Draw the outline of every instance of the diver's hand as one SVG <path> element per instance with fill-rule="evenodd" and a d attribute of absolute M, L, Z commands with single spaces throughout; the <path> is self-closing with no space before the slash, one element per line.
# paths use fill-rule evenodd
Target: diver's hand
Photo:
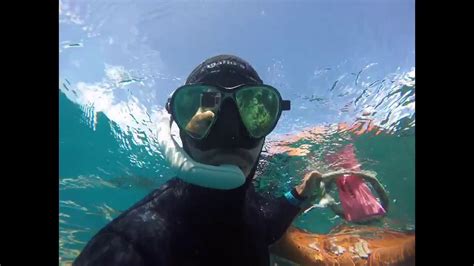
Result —
<path fill-rule="evenodd" d="M 215 115 L 211 110 L 203 111 L 200 108 L 197 113 L 191 119 L 186 126 L 186 130 L 187 130 L 196 134 L 201 135 L 207 130 Z"/>
<path fill-rule="evenodd" d="M 315 191 L 320 189 L 320 185 L 322 181 L 322 174 L 317 171 L 311 171 L 305 175 L 303 180 L 301 184 L 295 187 L 295 188 L 299 195 L 300 195 L 309 199 L 311 199 Z"/>

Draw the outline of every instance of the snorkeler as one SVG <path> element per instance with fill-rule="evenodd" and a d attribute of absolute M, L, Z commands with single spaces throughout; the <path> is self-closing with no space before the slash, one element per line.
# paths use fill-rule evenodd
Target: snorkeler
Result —
<path fill-rule="evenodd" d="M 169 100 L 166 107 L 172 119 L 179 127 L 184 153 L 179 155 L 179 148 L 171 145 L 165 154 L 181 162 L 177 178 L 173 178 L 125 211 L 102 229 L 91 239 L 72 265 L 269 265 L 269 246 L 281 238 L 312 194 L 318 188 L 321 175 L 316 171 L 306 174 L 301 184 L 279 198 L 266 198 L 256 192 L 252 182 L 265 138 L 276 126 L 282 111 L 290 109 L 290 102 L 283 100 L 276 89 L 263 83 L 256 71 L 245 61 L 235 56 L 221 55 L 206 60 L 190 74 L 184 86 L 177 89 Z"/>

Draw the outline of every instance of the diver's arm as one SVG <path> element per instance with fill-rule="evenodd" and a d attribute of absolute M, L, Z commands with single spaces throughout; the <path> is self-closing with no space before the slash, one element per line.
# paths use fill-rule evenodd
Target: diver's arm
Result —
<path fill-rule="evenodd" d="M 133 245 L 121 236 L 117 234 L 108 232 L 104 232 L 94 237 L 87 245 L 73 263 L 73 266 L 92 266 L 113 265 L 117 266 L 134 265 L 139 266 L 144 264 L 141 254 L 137 250 Z"/>
<path fill-rule="evenodd" d="M 301 184 L 295 187 L 294 191 L 290 192 L 293 198 L 299 198 L 292 201 L 288 198 L 288 194 L 273 200 L 266 199 L 262 205 L 262 211 L 263 209 L 268 234 L 267 235 L 267 240 L 270 245 L 281 238 L 293 221 L 304 209 L 312 199 L 313 192 L 318 189 L 320 184 L 322 175 L 318 171 L 313 171 L 305 175 Z M 295 201 L 300 201 L 296 205 Z M 302 198 L 306 198 L 306 200 L 302 200 Z"/>
<path fill-rule="evenodd" d="M 293 205 L 283 196 L 278 198 L 270 200 L 271 199 L 267 199 L 263 202 L 261 210 L 264 212 L 264 217 L 266 229 L 267 234 L 266 235 L 267 242 L 269 245 L 275 242 L 282 237 L 295 218 L 297 217 L 301 210 L 301 208 L 297 206 Z"/>

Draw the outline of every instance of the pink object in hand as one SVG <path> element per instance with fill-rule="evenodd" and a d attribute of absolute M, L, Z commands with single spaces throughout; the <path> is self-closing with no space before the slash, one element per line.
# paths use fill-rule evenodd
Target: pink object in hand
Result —
<path fill-rule="evenodd" d="M 353 175 L 345 175 L 335 180 L 339 190 L 339 196 L 344 212 L 346 221 L 362 221 L 379 216 L 384 215 L 386 211 L 377 200 L 371 192 L 368 186 L 364 183 L 362 179 Z"/>
<path fill-rule="evenodd" d="M 360 177 L 352 175 L 343 175 L 336 180 L 340 199 L 346 220 L 355 222 L 364 221 L 379 216 L 383 215 L 387 212 L 385 210 L 372 193 L 370 189 Z M 349 144 L 342 149 L 339 153 L 327 156 L 326 158 L 328 162 L 334 166 L 343 168 L 349 170 L 359 171 L 360 169 L 359 164 L 355 156 L 353 144 Z"/>

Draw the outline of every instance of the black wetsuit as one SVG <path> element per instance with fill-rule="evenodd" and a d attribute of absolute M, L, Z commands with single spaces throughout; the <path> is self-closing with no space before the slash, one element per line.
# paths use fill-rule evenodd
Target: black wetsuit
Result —
<path fill-rule="evenodd" d="M 151 265 L 155 266 L 162 265 L 270 265 L 269 246 L 282 236 L 298 213 L 300 209 L 290 204 L 285 198 L 267 199 L 256 192 L 252 183 L 248 181 L 245 185 L 233 190 L 226 191 L 205 188 L 189 184 L 175 178 L 152 192 L 119 216 L 98 232 L 89 242 L 72 265 Z"/>

